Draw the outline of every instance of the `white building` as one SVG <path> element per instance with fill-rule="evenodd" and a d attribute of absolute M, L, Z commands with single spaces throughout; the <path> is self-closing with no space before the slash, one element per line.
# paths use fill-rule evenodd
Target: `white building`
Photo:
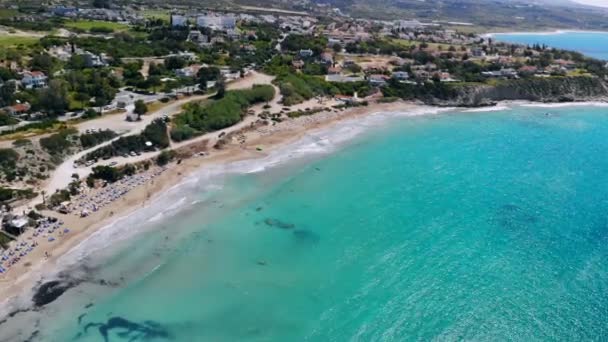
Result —
<path fill-rule="evenodd" d="M 405 80 L 409 79 L 409 75 L 407 72 L 403 71 L 397 71 L 392 74 L 392 77 L 397 80 Z"/>
<path fill-rule="evenodd" d="M 364 77 L 360 76 L 345 76 L 337 74 L 333 74 L 335 75 L 326 75 L 324 79 L 328 82 L 344 83 L 355 82 L 361 82 L 365 80 Z"/>
<path fill-rule="evenodd" d="M 187 17 L 180 15 L 171 15 L 171 26 L 176 27 L 184 27 L 188 25 Z"/>
<path fill-rule="evenodd" d="M 399 28 L 402 29 L 411 29 L 423 27 L 423 24 L 417 20 L 400 20 L 398 24 Z"/>
<path fill-rule="evenodd" d="M 47 82 L 48 78 L 43 72 L 37 71 L 32 71 L 30 72 L 24 72 L 23 77 L 21 81 L 22 86 L 27 89 L 38 88 L 42 88 L 47 86 Z"/>
<path fill-rule="evenodd" d="M 203 27 L 210 28 L 216 30 L 227 30 L 236 28 L 236 18 L 233 16 L 225 16 L 207 15 L 202 16 L 198 16 L 196 22 L 198 27 Z"/>

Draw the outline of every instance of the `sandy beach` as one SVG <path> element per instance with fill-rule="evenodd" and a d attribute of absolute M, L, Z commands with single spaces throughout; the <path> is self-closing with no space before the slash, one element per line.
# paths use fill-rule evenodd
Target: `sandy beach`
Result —
<path fill-rule="evenodd" d="M 22 294 L 27 301 L 31 291 L 44 276 L 51 274 L 58 268 L 58 259 L 98 231 L 111 224 L 118 219 L 147 206 L 165 191 L 181 182 L 192 173 L 203 168 L 239 161 L 266 157 L 275 149 L 297 141 L 313 131 L 324 129 L 331 129 L 332 125 L 349 120 L 382 112 L 423 112 L 432 108 L 398 101 L 391 103 L 372 103 L 368 106 L 357 107 L 344 110 L 328 110 L 312 115 L 289 119 L 269 125 L 262 125 L 247 117 L 237 131 L 233 130 L 222 140 L 223 144 L 221 149 L 213 148 L 218 139 L 196 139 L 175 148 L 181 158 L 179 163 L 174 161 L 161 172 L 158 167 L 152 167 L 148 172 L 156 174 L 150 179 L 87 216 L 82 218 L 75 213 L 64 215 L 54 212 L 44 212 L 43 214 L 58 218 L 63 224 L 60 229 L 60 236 L 53 241 L 34 239 L 34 231 L 29 231 L 20 237 L 19 243 L 31 244 L 36 240 L 39 245 L 9 269 L 7 273 L 0 275 L 0 302 L 6 303 Z M 65 228 L 70 230 L 64 233 Z"/>

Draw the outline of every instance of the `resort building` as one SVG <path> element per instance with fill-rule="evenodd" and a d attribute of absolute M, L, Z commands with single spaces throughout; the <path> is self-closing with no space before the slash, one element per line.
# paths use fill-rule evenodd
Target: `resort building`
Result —
<path fill-rule="evenodd" d="M 23 73 L 23 77 L 21 81 L 22 86 L 26 89 L 43 88 L 47 86 L 47 82 L 48 78 L 43 72 L 39 71 L 29 71 Z"/>

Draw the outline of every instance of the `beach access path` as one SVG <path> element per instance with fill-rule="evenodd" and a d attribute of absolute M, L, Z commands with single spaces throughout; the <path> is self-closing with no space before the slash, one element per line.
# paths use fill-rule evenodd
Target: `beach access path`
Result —
<path fill-rule="evenodd" d="M 175 101 L 154 112 L 141 116 L 141 120 L 136 122 L 127 122 L 122 115 L 107 115 L 95 120 L 90 120 L 73 126 L 80 131 L 85 131 L 89 129 L 108 129 L 125 133 L 116 138 L 80 152 L 68 158 L 57 167 L 42 190 L 48 195 L 55 193 L 59 189 L 66 188 L 72 180 L 72 175 L 77 174 L 80 178 L 84 178 L 90 174 L 93 167 L 100 165 L 104 165 L 114 162 L 118 166 L 130 163 L 134 163 L 155 157 L 161 151 L 144 153 L 140 155 L 127 158 L 117 157 L 102 161 L 87 167 L 76 167 L 75 162 L 87 154 L 102 147 L 110 144 L 121 137 L 139 134 L 154 120 L 166 116 L 171 117 L 180 113 L 183 106 L 189 103 L 205 100 L 213 96 L 214 94 L 192 96 Z M 271 84 L 275 77 L 257 72 L 252 72 L 243 78 L 234 81 L 227 84 L 227 90 L 249 89 L 256 84 Z M 212 140 L 219 132 L 213 132 L 178 144 L 172 143 L 170 148 L 178 148 L 193 143 L 208 139 Z M 238 130 L 252 123 L 256 117 L 249 116 L 241 122 L 222 131 L 228 133 Z M 41 194 L 20 208 L 16 208 L 17 212 L 29 211 L 37 204 L 43 201 Z M 279 106 L 280 97 L 278 93 L 279 89 L 275 87 L 276 94 L 271 104 L 274 109 Z"/>

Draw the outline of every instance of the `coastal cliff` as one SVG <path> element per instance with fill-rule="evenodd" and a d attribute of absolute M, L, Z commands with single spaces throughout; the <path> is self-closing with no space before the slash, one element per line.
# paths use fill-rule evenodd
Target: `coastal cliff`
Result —
<path fill-rule="evenodd" d="M 499 81 L 494 84 L 428 84 L 416 90 L 408 85 L 398 86 L 397 90 L 393 84 L 388 91 L 388 95 L 395 96 L 410 100 L 420 100 L 426 104 L 439 106 L 476 107 L 494 105 L 497 101 L 514 100 L 523 100 L 541 102 L 568 102 L 591 101 L 608 101 L 608 84 L 599 78 L 593 77 L 581 76 L 577 77 L 563 77 L 529 78 L 513 80 L 505 80 Z"/>

